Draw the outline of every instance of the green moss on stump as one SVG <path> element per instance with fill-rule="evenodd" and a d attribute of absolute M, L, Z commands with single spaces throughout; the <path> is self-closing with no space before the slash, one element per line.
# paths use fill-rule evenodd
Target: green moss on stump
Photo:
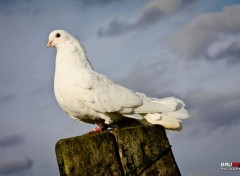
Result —
<path fill-rule="evenodd" d="M 57 159 L 61 176 L 121 176 L 125 174 L 148 159 L 158 154 L 170 146 L 164 128 L 160 126 L 139 126 L 137 127 L 133 127 L 120 129 L 116 129 L 100 133 L 69 138 L 58 141 L 56 145 L 56 151 Z M 141 176 L 170 175 L 178 176 L 180 173 L 171 150 L 160 159 L 150 165 L 150 166 L 143 170 L 139 169 L 129 175 L 138 175 L 141 171 Z"/>

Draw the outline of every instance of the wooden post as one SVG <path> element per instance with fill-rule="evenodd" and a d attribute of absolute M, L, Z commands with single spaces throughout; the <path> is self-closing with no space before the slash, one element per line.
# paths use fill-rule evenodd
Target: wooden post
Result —
<path fill-rule="evenodd" d="M 174 158 L 164 128 L 155 124 L 154 126 L 140 126 L 120 129 L 116 129 L 100 133 L 69 138 L 58 141 L 56 145 L 56 153 L 60 174 L 62 176 L 125 176 L 123 175 L 132 176 L 176 176 L 181 175 Z"/>

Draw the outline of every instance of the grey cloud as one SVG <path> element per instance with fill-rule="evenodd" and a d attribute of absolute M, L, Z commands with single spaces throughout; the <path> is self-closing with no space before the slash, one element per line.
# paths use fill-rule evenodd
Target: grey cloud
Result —
<path fill-rule="evenodd" d="M 9 15 L 13 13 L 28 13 L 30 12 L 34 14 L 38 12 L 39 10 L 39 8 L 33 6 L 33 2 L 35 1 L 36 2 L 35 0 L 25 0 L 21 1 L 15 0 L 10 0 L 6 1 L 0 1 L 0 14 L 7 15 Z"/>
<path fill-rule="evenodd" d="M 99 37 L 108 36 L 106 35 L 112 36 L 119 35 L 125 33 L 127 31 L 129 31 L 133 29 L 133 26 L 128 23 L 128 22 L 120 20 L 120 19 L 117 18 L 113 20 L 109 23 L 107 28 L 104 27 L 100 27 L 97 32 L 97 36 Z"/>
<path fill-rule="evenodd" d="M 156 23 L 164 17 L 165 15 L 160 9 L 156 8 L 151 8 L 153 9 L 147 10 L 146 10 L 142 15 L 132 26 L 133 30 L 135 28 L 141 28 L 149 26 L 147 25 L 152 25 Z"/>
<path fill-rule="evenodd" d="M 23 170 L 30 169 L 32 166 L 34 162 L 32 162 L 34 161 L 28 158 L 23 156 L 18 156 L 20 157 L 17 157 L 1 161 L 0 162 L 0 173 L 4 175 L 7 174 L 18 172 Z"/>
<path fill-rule="evenodd" d="M 9 95 L 4 95 L 0 97 L 0 103 L 3 103 L 11 101 L 15 99 L 16 97 L 16 95 L 14 94 L 7 94 Z"/>
<path fill-rule="evenodd" d="M 23 143 L 25 139 L 21 136 L 17 135 L 11 135 L 13 136 L 8 136 L 1 139 L 0 142 L 0 148 L 3 148 L 17 145 Z"/>
<path fill-rule="evenodd" d="M 162 59 L 152 58 L 153 59 L 144 60 L 137 62 L 133 68 L 131 70 L 123 79 L 119 80 L 119 82 L 127 87 L 135 90 L 141 92 L 145 93 L 149 96 L 165 97 L 166 96 L 173 96 L 174 94 L 171 88 L 175 86 L 174 85 L 177 81 L 174 77 L 174 75 L 168 74 L 171 70 L 171 61 L 170 61 L 166 59 Z"/>
<path fill-rule="evenodd" d="M 162 19 L 162 18 L 170 16 L 174 14 L 180 10 L 182 8 L 191 2 L 191 0 L 149 0 L 145 6 L 144 6 L 142 14 L 136 21 L 131 23 L 127 21 L 116 18 L 109 22 L 108 26 L 103 26 L 98 29 L 97 34 L 98 37 L 111 36 L 116 36 L 133 30 L 137 30 L 145 28 L 155 24 L 156 23 Z"/>
<path fill-rule="evenodd" d="M 188 124 L 188 125 L 193 127 L 194 131 L 200 132 L 208 132 L 209 130 L 213 131 L 213 130 L 221 128 L 225 128 L 226 129 L 239 124 L 240 122 L 239 116 L 240 114 L 239 103 L 240 105 L 240 93 L 223 93 L 209 92 L 199 91 L 195 91 L 191 93 L 189 93 L 186 97 L 186 103 L 192 114 L 193 117 L 188 121 L 192 124 Z"/>
<path fill-rule="evenodd" d="M 209 46 L 216 41 L 219 40 L 222 35 L 238 35 L 240 28 L 240 5 L 236 5 L 232 6 L 226 7 L 221 12 L 215 13 L 206 13 L 199 16 L 191 21 L 176 33 L 172 38 L 171 43 L 171 47 L 176 51 L 181 53 L 185 55 L 189 58 L 196 58 L 205 54 Z"/>
<path fill-rule="evenodd" d="M 124 0 L 77 0 L 63 1 L 65 0 L 55 1 L 50 1 L 44 0 L 40 2 L 36 0 L 20 0 L 22 1 L 14 0 L 9 0 L 7 1 L 0 1 L 0 15 L 4 15 L 7 16 L 13 14 L 17 14 L 21 13 L 24 14 L 29 13 L 33 15 L 37 14 L 41 11 L 46 11 L 46 6 L 47 4 L 54 7 L 55 8 L 54 11 L 57 9 L 63 9 L 67 6 L 75 6 L 83 8 L 81 9 L 86 9 L 86 7 L 101 6 L 109 4 L 115 2 L 123 2 Z"/>
<path fill-rule="evenodd" d="M 209 46 L 207 50 L 206 51 L 206 57 L 209 59 L 226 59 L 226 58 L 230 61 L 235 62 L 233 61 L 238 61 L 240 58 L 240 37 L 238 36 L 239 37 L 233 36 L 229 36 L 231 37 L 224 37 L 220 40 L 216 42 Z"/>
<path fill-rule="evenodd" d="M 81 0 L 81 2 L 85 5 L 89 6 L 98 5 L 104 5 L 114 2 L 122 2 L 125 0 Z"/>
<path fill-rule="evenodd" d="M 9 0 L 7 1 L 0 1 L 0 4 L 2 8 L 7 7 L 14 6 L 18 4 L 20 2 L 17 0 Z M 28 3 L 34 1 L 32 0 L 24 0 L 21 2 Z"/>

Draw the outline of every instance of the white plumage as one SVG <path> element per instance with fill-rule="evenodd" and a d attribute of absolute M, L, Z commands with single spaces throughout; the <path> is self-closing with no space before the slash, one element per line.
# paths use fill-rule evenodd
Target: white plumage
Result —
<path fill-rule="evenodd" d="M 49 38 L 48 47 L 56 47 L 57 51 L 54 84 L 54 92 L 57 100 L 62 109 L 71 117 L 77 120 L 89 123 L 96 124 L 100 126 L 106 124 L 111 126 L 127 118 L 135 119 L 141 123 L 146 124 L 158 124 L 163 126 L 168 129 L 177 130 L 181 129 L 181 119 L 185 119 L 189 117 L 188 113 L 183 102 L 177 98 L 171 97 L 160 99 L 147 97 L 147 96 L 141 93 L 135 92 L 120 85 L 115 83 L 107 77 L 93 70 L 93 69 L 87 57 L 85 50 L 78 40 L 64 30 L 56 30 L 50 33 Z"/>

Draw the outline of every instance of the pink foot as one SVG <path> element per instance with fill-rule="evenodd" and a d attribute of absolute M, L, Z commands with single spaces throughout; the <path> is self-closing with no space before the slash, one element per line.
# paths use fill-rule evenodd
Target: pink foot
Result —
<path fill-rule="evenodd" d="M 93 130 L 85 134 L 90 134 L 102 132 L 106 130 L 107 130 L 108 126 L 107 128 L 107 125 L 100 125 L 102 126 L 98 126 L 93 129 L 91 129 Z"/>

